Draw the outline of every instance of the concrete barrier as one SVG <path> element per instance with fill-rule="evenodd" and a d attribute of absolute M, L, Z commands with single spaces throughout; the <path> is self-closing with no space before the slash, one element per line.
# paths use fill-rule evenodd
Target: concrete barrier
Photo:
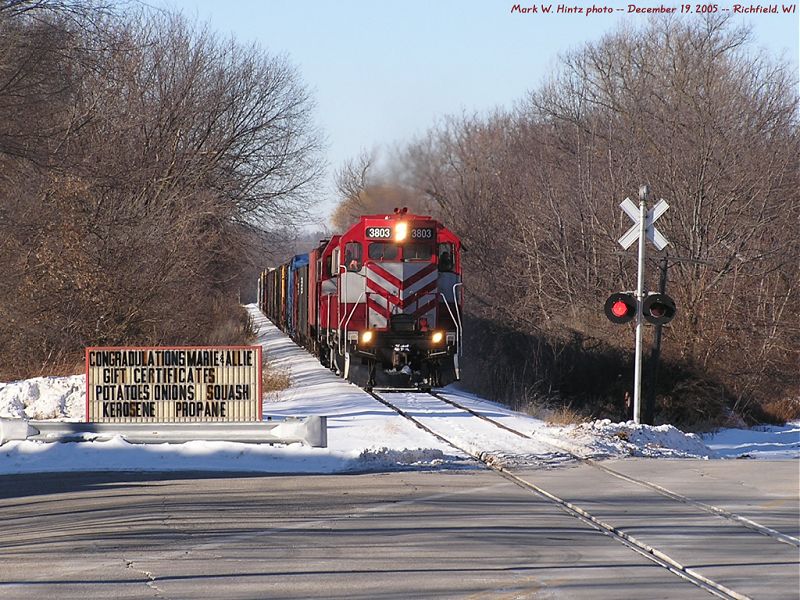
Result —
<path fill-rule="evenodd" d="M 36 421 L 0 418 L 0 444 L 14 440 L 34 440 L 48 442 L 103 441 L 119 436 L 131 443 L 181 443 L 194 440 L 281 444 L 300 443 L 313 447 L 327 447 L 327 418 L 323 416 L 312 416 L 303 418 L 290 417 L 277 421 L 230 423 L 99 423 Z"/>

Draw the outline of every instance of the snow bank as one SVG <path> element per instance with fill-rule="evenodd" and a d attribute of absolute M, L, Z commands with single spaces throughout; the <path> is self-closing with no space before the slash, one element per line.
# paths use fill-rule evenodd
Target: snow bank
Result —
<path fill-rule="evenodd" d="M 455 468 L 475 468 L 475 463 L 469 464 L 461 457 L 449 455 L 437 450 L 368 450 L 363 452 L 310 448 L 297 444 L 282 446 L 196 441 L 179 444 L 161 444 L 135 445 L 117 437 L 106 442 L 48 443 L 29 441 L 8 443 L 0 447 L 0 475 L 24 473 L 86 471 L 144 471 L 159 472 L 182 471 L 251 472 L 289 474 L 317 474 Z"/>
<path fill-rule="evenodd" d="M 46 420 L 83 421 L 85 417 L 86 394 L 85 389 L 85 374 L 65 377 L 39 377 L 31 379 L 0 384 L 0 417 Z"/>
<path fill-rule="evenodd" d="M 698 435 L 686 433 L 670 425 L 651 426 L 645 425 L 638 425 L 632 421 L 621 423 L 614 423 L 606 419 L 564 428 L 564 433 L 568 441 L 580 448 L 579 455 L 596 458 L 630 456 L 658 458 L 679 458 L 683 457 L 702 458 L 712 458 L 715 454 Z"/>

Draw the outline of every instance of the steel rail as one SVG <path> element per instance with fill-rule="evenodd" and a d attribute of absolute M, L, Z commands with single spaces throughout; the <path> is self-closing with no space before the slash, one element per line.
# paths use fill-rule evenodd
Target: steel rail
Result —
<path fill-rule="evenodd" d="M 488 453 L 474 453 L 435 431 L 407 412 L 374 392 L 367 392 L 379 402 L 413 423 L 421 429 L 429 433 L 441 441 L 471 457 L 507 480 L 522 488 L 533 492 L 557 506 L 563 511 L 613 539 L 650 561 L 688 582 L 718 597 L 728 600 L 751 600 L 749 597 L 725 586 L 680 563 L 665 553 L 637 539 L 633 536 L 596 517 L 587 511 L 516 475 L 494 461 L 494 457 Z M 423 394 L 442 400 L 435 392 Z"/>

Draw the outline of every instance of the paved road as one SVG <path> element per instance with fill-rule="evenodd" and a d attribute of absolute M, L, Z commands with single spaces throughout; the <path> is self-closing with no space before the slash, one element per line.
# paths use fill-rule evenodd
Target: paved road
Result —
<path fill-rule="evenodd" d="M 565 513 L 547 501 L 486 470 L 322 476 L 223 476 L 211 474 L 85 473 L 0 477 L 0 598 L 226 598 L 692 598 L 713 597 Z M 754 598 L 796 598 L 800 583 L 797 548 L 767 538 L 619 480 L 613 482 L 593 468 L 577 467 L 521 472 L 521 476 L 582 505 L 644 540 L 663 545 L 693 566 L 710 571 Z M 798 467 L 796 462 L 626 460 L 613 463 L 614 468 L 665 485 L 674 485 L 683 494 L 697 493 L 701 500 L 744 511 L 793 536 L 798 528 Z"/>

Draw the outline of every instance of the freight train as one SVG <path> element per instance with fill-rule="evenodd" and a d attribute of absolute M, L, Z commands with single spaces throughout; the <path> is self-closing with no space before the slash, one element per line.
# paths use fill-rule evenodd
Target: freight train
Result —
<path fill-rule="evenodd" d="M 308 253 L 294 256 L 289 262 L 260 273 L 258 285 L 258 306 L 268 318 L 297 342 L 315 354 L 323 364 L 350 381 L 367 389 L 428 389 L 445 385 L 460 378 L 459 359 L 462 343 L 461 242 L 453 232 L 432 217 L 407 213 L 407 209 L 395 209 L 394 213 L 363 216 L 344 233 L 325 240 Z"/>

